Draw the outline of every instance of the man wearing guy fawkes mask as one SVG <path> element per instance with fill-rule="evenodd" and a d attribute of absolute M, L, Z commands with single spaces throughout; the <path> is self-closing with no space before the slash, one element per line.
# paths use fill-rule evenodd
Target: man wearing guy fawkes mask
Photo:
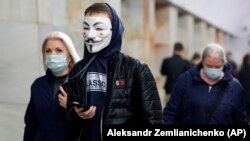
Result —
<path fill-rule="evenodd" d="M 124 29 L 122 24 L 114 9 L 106 3 L 95 3 L 86 9 L 83 24 L 83 35 L 85 43 L 84 48 L 84 59 L 74 66 L 69 75 L 67 112 L 68 118 L 77 132 L 76 138 L 79 140 L 92 141 L 98 141 L 102 140 L 102 129 L 103 125 L 125 124 L 128 125 L 155 124 L 163 124 L 161 103 L 154 78 L 150 70 L 146 64 L 121 53 L 122 40 L 122 36 Z M 77 126 L 81 126 L 78 130 Z"/>

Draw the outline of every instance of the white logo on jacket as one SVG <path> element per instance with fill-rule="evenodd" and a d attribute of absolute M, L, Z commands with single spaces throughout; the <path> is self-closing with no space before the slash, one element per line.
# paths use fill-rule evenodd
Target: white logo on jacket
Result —
<path fill-rule="evenodd" d="M 87 92 L 92 91 L 97 91 L 106 92 L 106 90 L 107 78 L 105 74 L 94 72 L 89 72 L 87 73 L 86 84 Z"/>

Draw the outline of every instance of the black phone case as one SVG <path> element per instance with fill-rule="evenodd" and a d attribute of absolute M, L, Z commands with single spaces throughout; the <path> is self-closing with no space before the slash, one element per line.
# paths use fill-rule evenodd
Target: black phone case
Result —
<path fill-rule="evenodd" d="M 68 83 L 67 82 L 60 85 L 62 86 L 62 87 L 66 93 L 68 92 L 67 89 Z M 61 94 L 61 92 L 59 88 L 57 93 L 60 94 Z"/>
<path fill-rule="evenodd" d="M 67 90 L 68 83 L 64 83 L 61 85 L 66 92 Z"/>
<path fill-rule="evenodd" d="M 87 106 L 82 105 L 84 104 L 78 104 L 72 103 L 72 105 L 77 107 L 78 108 L 84 107 L 83 108 L 85 109 L 82 111 L 86 111 L 90 108 Z"/>

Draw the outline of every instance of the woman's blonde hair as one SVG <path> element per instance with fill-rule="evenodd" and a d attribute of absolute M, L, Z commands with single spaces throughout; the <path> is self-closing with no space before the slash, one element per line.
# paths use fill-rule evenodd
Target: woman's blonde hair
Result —
<path fill-rule="evenodd" d="M 45 55 L 45 47 L 48 41 L 51 40 L 60 40 L 65 46 L 69 52 L 71 57 L 72 57 L 73 61 L 71 62 L 70 62 L 69 66 L 71 67 L 80 60 L 80 58 L 77 53 L 74 45 L 70 37 L 66 34 L 62 32 L 58 31 L 53 31 L 55 32 L 52 32 L 48 35 L 47 36 L 44 40 L 42 46 L 43 62 L 44 65 Z M 45 67 L 45 71 L 47 69 L 46 65 Z"/>

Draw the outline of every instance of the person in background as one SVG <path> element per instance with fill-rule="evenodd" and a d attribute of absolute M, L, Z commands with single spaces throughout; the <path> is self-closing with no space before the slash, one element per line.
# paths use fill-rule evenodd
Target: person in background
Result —
<path fill-rule="evenodd" d="M 166 102 L 168 102 L 172 89 L 177 79 L 182 73 L 186 71 L 190 68 L 191 68 L 191 63 L 187 60 L 182 57 L 184 53 L 184 48 L 182 44 L 183 43 L 177 42 L 174 45 L 174 49 L 173 56 L 165 58 L 162 63 L 161 68 L 161 74 L 167 77 L 165 82 L 164 87 L 166 95 Z"/>
<path fill-rule="evenodd" d="M 228 64 L 229 64 L 231 68 L 231 72 L 233 76 L 233 77 L 238 78 L 238 67 L 236 63 L 233 58 L 233 55 L 231 51 L 227 51 L 226 54 L 226 58 L 228 62 Z"/>
<path fill-rule="evenodd" d="M 85 10 L 85 15 L 83 23 L 84 51 L 84 59 L 77 63 L 71 71 L 69 75 L 68 88 L 68 103 L 67 109 L 68 119 L 72 125 L 78 125 L 77 129 L 79 129 L 77 136 L 78 140 L 87 141 L 101 141 L 103 138 L 103 129 L 110 125 L 124 125 L 137 126 L 148 124 L 163 124 L 162 111 L 161 103 L 155 80 L 147 64 L 122 53 L 121 54 L 122 38 L 124 29 L 121 21 L 113 8 L 108 3 L 94 3 Z"/>
<path fill-rule="evenodd" d="M 247 114 L 249 122 L 250 120 L 250 54 L 248 53 L 246 54 L 245 54 L 242 61 L 242 65 L 238 74 L 238 78 L 241 83 L 242 84 L 244 88 L 244 92 L 246 97 L 247 109 Z"/>
<path fill-rule="evenodd" d="M 201 59 L 200 53 L 196 52 L 195 52 L 192 57 L 191 60 L 191 62 L 192 66 L 196 65 L 200 63 Z"/>
<path fill-rule="evenodd" d="M 36 79 L 33 83 L 31 87 L 31 95 L 30 100 L 27 107 L 25 115 L 25 127 L 23 141 L 72 141 L 73 137 L 66 119 L 66 113 L 67 95 L 63 88 L 59 86 L 67 82 L 67 76 L 74 64 L 80 60 L 79 56 L 78 56 L 72 41 L 69 36 L 62 32 L 54 31 L 47 36 L 43 42 L 42 47 L 43 60 L 44 66 L 46 70 L 46 74 Z"/>
<path fill-rule="evenodd" d="M 239 81 L 233 77 L 230 71 L 230 67 L 228 66 L 226 58 L 224 49 L 219 44 L 215 43 L 209 43 L 204 49 L 202 53 L 202 58 L 201 63 L 193 67 L 188 71 L 182 74 L 178 79 L 173 89 L 171 98 L 167 105 L 164 108 L 163 115 L 165 124 L 193 124 L 234 125 L 247 124 L 245 98 L 245 96 L 243 92 L 243 88 Z"/>

